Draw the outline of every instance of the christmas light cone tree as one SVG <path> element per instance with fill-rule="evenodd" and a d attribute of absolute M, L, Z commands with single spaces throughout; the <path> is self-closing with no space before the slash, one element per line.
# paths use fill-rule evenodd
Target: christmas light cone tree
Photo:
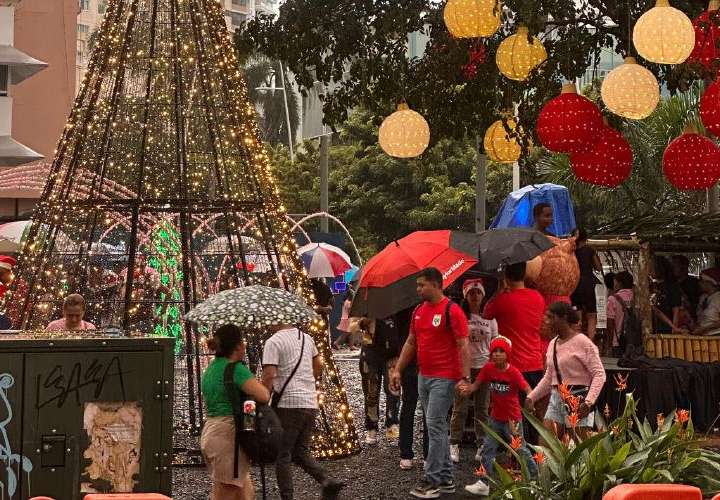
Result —
<path fill-rule="evenodd" d="M 52 167 L 17 268 L 16 279 L 6 298 L 6 310 L 17 328 L 37 331 L 60 314 L 63 298 L 70 293 L 81 293 L 87 301 L 86 319 L 102 328 L 117 327 L 127 331 L 175 336 L 181 365 L 177 369 L 176 398 L 188 401 L 181 420 L 192 430 L 199 430 L 203 422 L 202 397 L 198 389 L 201 371 L 208 358 L 200 331 L 182 319 L 191 307 L 219 290 L 256 283 L 289 289 L 314 302 L 309 282 L 297 256 L 290 223 L 271 173 L 268 155 L 260 142 L 255 116 L 218 0 L 110 0 L 88 70 L 59 143 Z M 323 457 L 339 457 L 358 451 L 357 437 L 343 387 L 331 355 L 324 326 L 319 323 L 309 328 L 325 361 L 319 431 L 313 440 L 314 452 Z"/>

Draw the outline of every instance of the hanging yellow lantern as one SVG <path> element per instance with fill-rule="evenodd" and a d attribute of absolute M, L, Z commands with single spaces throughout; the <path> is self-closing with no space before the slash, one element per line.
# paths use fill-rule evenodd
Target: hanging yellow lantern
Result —
<path fill-rule="evenodd" d="M 667 64 L 680 64 L 688 58 L 694 48 L 695 40 L 695 32 L 691 21 L 683 12 L 670 6 L 668 0 L 656 0 L 655 6 L 643 14 L 636 23 L 633 30 L 633 42 L 638 53 L 645 59 L 654 63 Z"/>
<path fill-rule="evenodd" d="M 443 15 L 445 24 L 451 34 L 458 38 L 469 38 L 488 37 L 494 34 L 500 26 L 500 19 L 501 5 L 499 0 L 448 0 L 444 9 Z"/>
<path fill-rule="evenodd" d="M 611 71 L 603 81 L 601 88 L 601 94 L 603 101 L 610 111 L 620 116 L 631 119 L 643 119 L 650 115 L 656 107 L 659 100 L 659 85 L 654 75 L 647 69 L 639 65 L 633 57 L 626 57 L 624 63 Z"/>
<path fill-rule="evenodd" d="M 498 163 L 512 163 L 518 160 L 521 154 L 521 147 L 516 137 L 510 137 L 507 132 L 503 124 L 503 120 L 497 120 L 488 128 L 485 134 L 483 143 L 485 151 L 489 159 Z M 512 119 L 507 119 L 507 124 L 509 129 L 514 132 L 516 129 L 516 122 Z"/>
<path fill-rule="evenodd" d="M 428 146 L 430 138 L 430 130 L 427 121 L 418 113 L 410 109 L 406 103 L 402 102 L 398 106 L 397 111 L 386 117 L 379 129 L 379 143 L 381 147 L 388 155 L 399 158 L 411 158 L 421 155 Z"/>
<path fill-rule="evenodd" d="M 525 80 L 533 69 L 546 60 L 547 56 L 546 50 L 541 42 L 538 38 L 533 37 L 529 41 L 529 32 L 526 26 L 520 24 L 516 33 L 503 40 L 498 47 L 496 54 L 496 63 L 501 73 L 509 79 L 519 81 Z"/>

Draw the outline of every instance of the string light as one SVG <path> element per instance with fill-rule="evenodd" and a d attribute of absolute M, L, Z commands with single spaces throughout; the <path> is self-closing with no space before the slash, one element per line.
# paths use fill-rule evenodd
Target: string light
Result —
<path fill-rule="evenodd" d="M 168 0 L 159 7 L 157 2 L 110 0 L 91 59 L 63 133 L 24 248 L 19 259 L 17 277 L 3 303 L 15 324 L 28 331 L 43 328 L 60 310 L 63 296 L 76 291 L 86 296 L 88 319 L 101 325 L 119 324 L 143 334 L 168 333 L 185 339 L 184 351 L 194 364 L 188 367 L 188 377 L 203 366 L 201 332 L 188 330 L 180 318 L 187 312 L 185 304 L 198 302 L 217 290 L 240 284 L 260 283 L 296 290 L 313 306 L 316 302 L 293 240 L 255 119 L 255 114 L 219 2 L 195 0 Z M 313 437 L 313 450 L 319 457 L 340 457 L 359 451 L 359 445 L 345 389 L 333 361 L 325 324 L 318 321 L 309 327 L 327 370 L 318 388 L 322 393 L 322 430 Z M 234 267 L 247 253 L 237 245 L 241 234 L 259 240 L 271 270 L 252 274 Z M 169 291 L 142 290 L 130 265 L 133 255 L 138 268 L 142 253 Z M 97 283 L 98 269 L 125 267 L 125 282 L 109 296 Z M 204 251 L 207 241 L 224 236 L 232 249 L 219 255 Z M 198 431 L 201 418 L 190 425 Z M 121 250 L 102 250 L 119 244 Z M 132 280 L 132 288 L 123 289 Z"/>

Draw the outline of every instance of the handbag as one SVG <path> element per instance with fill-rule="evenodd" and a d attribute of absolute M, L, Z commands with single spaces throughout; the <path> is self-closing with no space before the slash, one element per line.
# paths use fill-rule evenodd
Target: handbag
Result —
<path fill-rule="evenodd" d="M 579 398 L 581 403 L 584 402 L 590 389 L 589 386 L 581 385 L 574 385 L 569 387 L 570 394 Z M 557 346 L 558 338 L 556 338 L 553 344 L 553 361 L 555 369 L 558 385 L 561 385 L 563 382 L 557 358 Z M 590 405 L 591 409 L 595 405 Z"/>

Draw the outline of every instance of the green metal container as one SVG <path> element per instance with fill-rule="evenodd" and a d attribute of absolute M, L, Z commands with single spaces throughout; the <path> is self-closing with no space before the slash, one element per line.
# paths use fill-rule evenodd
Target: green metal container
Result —
<path fill-rule="evenodd" d="M 78 500 L 89 492 L 156 492 L 170 495 L 171 485 L 173 382 L 173 338 L 134 338 L 78 335 L 74 338 L 61 338 L 48 334 L 40 334 L 0 335 L 0 497 L 11 500 L 43 495 L 60 500 Z"/>

